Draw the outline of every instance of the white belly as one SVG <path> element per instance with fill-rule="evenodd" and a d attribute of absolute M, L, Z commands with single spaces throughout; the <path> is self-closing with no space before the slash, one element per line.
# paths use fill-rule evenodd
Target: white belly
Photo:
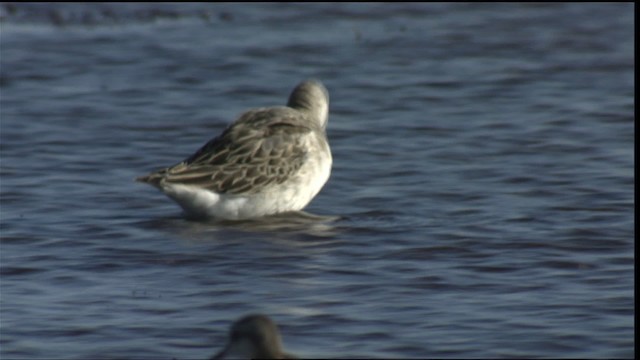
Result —
<path fill-rule="evenodd" d="M 180 205 L 190 217 L 205 218 L 211 217 L 228 220 L 238 220 L 254 218 L 285 212 L 302 210 L 318 193 L 329 178 L 332 164 L 331 155 L 328 151 L 322 156 L 314 156 L 301 167 L 297 174 L 287 182 L 267 188 L 263 192 L 255 194 L 220 194 L 197 187 L 178 184 L 164 184 L 161 190 Z"/>

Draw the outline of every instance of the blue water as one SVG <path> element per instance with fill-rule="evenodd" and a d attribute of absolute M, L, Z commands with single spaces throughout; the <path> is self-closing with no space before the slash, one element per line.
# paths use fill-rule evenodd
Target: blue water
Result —
<path fill-rule="evenodd" d="M 280 325 L 286 350 L 302 357 L 384 358 L 634 357 L 634 4 L 518 4 L 22 4 L 3 3 L 0 12 L 0 359 L 205 359 L 222 347 L 230 322 L 252 311 L 268 314 Z M 132 178 L 185 159 L 247 108 L 284 104 L 292 87 L 308 76 L 323 80 L 331 95 L 328 135 L 334 158 L 332 177 L 304 213 L 244 223 L 195 222 L 185 219 L 177 205 L 151 187 L 134 182 Z"/>

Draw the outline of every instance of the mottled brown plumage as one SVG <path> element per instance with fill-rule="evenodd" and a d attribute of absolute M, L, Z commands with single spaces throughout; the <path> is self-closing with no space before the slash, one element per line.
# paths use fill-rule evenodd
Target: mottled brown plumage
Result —
<path fill-rule="evenodd" d="M 223 133 L 206 144 L 193 155 L 181 163 L 138 179 L 156 185 L 161 181 L 196 186 L 220 193 L 242 194 L 260 192 L 267 186 L 274 184 L 281 184 L 300 168 L 305 160 L 307 150 L 300 135 L 312 132 L 308 119 L 300 118 L 292 109 L 283 107 L 253 110 L 242 115 L 234 125 L 227 128 Z M 243 126 L 236 126 L 239 122 Z"/>

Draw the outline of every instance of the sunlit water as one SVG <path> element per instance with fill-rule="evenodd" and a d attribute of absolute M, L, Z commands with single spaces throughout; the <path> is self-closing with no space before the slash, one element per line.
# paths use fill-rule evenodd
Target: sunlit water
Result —
<path fill-rule="evenodd" d="M 303 357 L 630 357 L 634 357 L 634 64 L 633 5 L 627 4 L 408 4 L 159 4 L 5 4 L 0 7 L 1 270 L 0 358 L 87 359 L 106 358 L 205 359 L 222 346 L 229 323 L 248 312 L 264 312 L 280 323 L 286 350 Z M 332 95 L 328 134 L 335 159 L 331 179 L 305 212 L 252 222 L 198 222 L 185 219 L 178 206 L 152 187 L 133 182 L 134 177 L 184 159 L 247 108 L 284 104 L 292 87 L 307 77 L 321 78 Z"/>

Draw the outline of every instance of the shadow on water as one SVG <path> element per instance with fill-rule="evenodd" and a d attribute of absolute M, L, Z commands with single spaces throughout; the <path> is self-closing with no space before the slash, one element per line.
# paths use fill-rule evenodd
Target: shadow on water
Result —
<path fill-rule="evenodd" d="M 329 238 L 335 236 L 340 232 L 336 224 L 341 218 L 336 216 L 317 215 L 302 211 L 284 213 L 251 220 L 238 220 L 196 219 L 180 216 L 158 218 L 141 222 L 141 228 L 150 229 L 176 231 L 184 236 L 193 240 L 200 239 L 205 235 L 218 234 L 215 238 L 228 236 L 266 234 L 297 234 L 305 237 L 320 238 Z"/>
<path fill-rule="evenodd" d="M 186 219 L 189 221 L 219 227 L 228 230 L 255 233 L 262 233 L 266 232 L 271 233 L 276 232 L 297 233 L 309 235 L 317 237 L 328 237 L 335 236 L 337 231 L 334 223 L 341 218 L 336 216 L 317 215 L 302 211 L 284 213 L 251 220 L 241 220 L 237 221 L 223 220 L 213 220 L 199 221 L 191 219 Z"/>

